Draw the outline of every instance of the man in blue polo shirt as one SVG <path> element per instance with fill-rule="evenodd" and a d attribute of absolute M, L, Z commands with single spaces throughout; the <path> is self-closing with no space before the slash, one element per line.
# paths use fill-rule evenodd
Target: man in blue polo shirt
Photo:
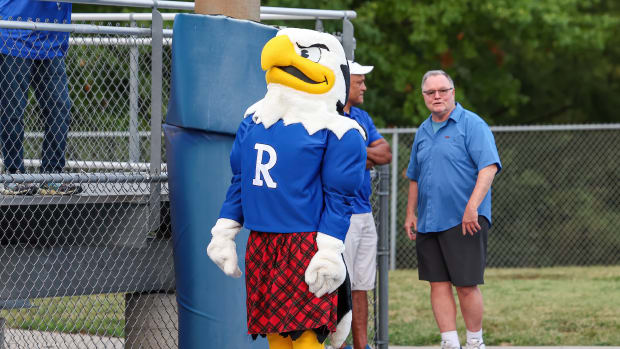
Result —
<path fill-rule="evenodd" d="M 60 173 L 64 169 L 66 140 L 69 129 L 71 102 L 69 97 L 64 58 L 69 46 L 69 33 L 65 32 L 39 31 L 1 28 L 0 33 L 0 141 L 5 171 L 12 174 L 25 172 L 23 138 L 24 140 L 24 126 L 23 115 L 27 104 L 29 88 L 32 87 L 41 112 L 44 128 L 44 135 L 42 144 L 40 172 L 45 173 Z M 30 0 L 0 0 L 0 19 L 5 20 L 66 24 L 70 22 L 72 4 L 57 2 L 49 2 Z M 0 191 L 4 195 L 31 195 L 37 193 L 48 195 L 67 195 L 81 193 L 82 187 L 73 184 L 43 183 L 40 187 L 30 183 L 6 183 Z"/>
<path fill-rule="evenodd" d="M 452 289 L 453 284 L 456 289 L 467 331 L 466 349 L 485 349 L 482 336 L 483 300 L 478 285 L 484 283 L 483 276 L 486 263 L 487 236 L 491 221 L 491 185 L 495 175 L 502 169 L 493 134 L 488 126 L 479 116 L 465 109 L 455 101 L 454 83 L 448 74 L 440 70 L 426 72 L 422 80 L 422 93 L 426 105 L 431 112 L 431 116 L 421 124 L 416 134 L 406 175 L 410 180 L 406 218 L 404 226 L 409 238 L 416 241 L 419 278 L 430 282 L 432 309 L 442 337 L 441 349 L 460 349 L 460 344 L 456 328 L 456 305 Z"/>
<path fill-rule="evenodd" d="M 367 334 L 368 304 L 367 291 L 373 289 L 375 284 L 376 266 L 377 234 L 370 201 L 371 189 L 370 169 L 376 165 L 388 164 L 391 160 L 391 151 L 390 146 L 377 130 L 369 114 L 363 110 L 354 106 L 363 103 L 366 89 L 365 80 L 365 74 L 372 72 L 373 66 L 363 66 L 356 62 L 349 61 L 350 72 L 351 76 L 348 103 L 344 106 L 345 115 L 358 122 L 364 129 L 367 135 L 366 140 L 367 154 L 366 169 L 362 186 L 356 191 L 353 203 L 353 212 L 349 229 L 345 241 L 345 248 L 344 257 L 350 275 L 352 294 L 352 323 L 353 345 L 354 349 L 369 349 Z"/>

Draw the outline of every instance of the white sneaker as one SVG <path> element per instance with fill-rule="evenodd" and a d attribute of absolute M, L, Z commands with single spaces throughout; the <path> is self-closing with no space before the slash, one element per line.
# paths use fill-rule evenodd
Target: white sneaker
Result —
<path fill-rule="evenodd" d="M 465 349 L 484 349 L 486 348 L 484 343 L 482 339 L 476 339 L 472 340 L 468 340 L 466 343 Z"/>
<path fill-rule="evenodd" d="M 447 341 L 441 341 L 441 349 L 461 349 L 461 346 L 459 345 L 454 346 L 451 342 Z"/>

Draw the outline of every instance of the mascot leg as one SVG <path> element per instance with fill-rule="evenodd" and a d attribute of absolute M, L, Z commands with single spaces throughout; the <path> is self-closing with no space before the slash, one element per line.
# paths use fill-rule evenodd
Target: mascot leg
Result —
<path fill-rule="evenodd" d="M 271 334 L 267 334 L 267 338 L 269 345 L 269 349 L 293 349 L 293 346 L 292 341 L 290 337 L 284 337 L 277 333 L 269 333 Z"/>
<path fill-rule="evenodd" d="M 298 339 L 292 342 L 292 349 L 324 349 L 324 345 L 317 340 L 317 337 L 315 332 L 311 330 L 306 330 Z"/>

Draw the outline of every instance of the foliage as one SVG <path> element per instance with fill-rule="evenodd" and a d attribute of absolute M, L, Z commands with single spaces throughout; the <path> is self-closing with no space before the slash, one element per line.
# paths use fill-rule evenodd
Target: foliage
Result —
<path fill-rule="evenodd" d="M 358 13 L 354 21 L 357 44 L 356 57 L 362 63 L 375 65 L 376 69 L 367 77 L 369 88 L 364 106 L 373 116 L 379 126 L 416 126 L 427 117 L 428 113 L 420 93 L 420 80 L 426 70 L 443 69 L 453 76 L 457 89 L 457 100 L 483 117 L 490 124 L 509 124 L 619 122 L 620 95 L 620 3 L 614 0 L 555 0 L 543 1 L 521 0 L 440 0 L 431 2 L 395 0 L 264 0 L 262 6 L 333 9 L 352 9 Z M 73 12 L 119 11 L 126 12 L 143 12 L 149 9 L 108 7 L 76 4 Z M 289 26 L 313 27 L 313 21 L 277 22 Z M 326 30 L 333 32 L 341 29 L 338 21 L 324 21 Z"/>
<path fill-rule="evenodd" d="M 419 85 L 424 72 L 431 69 L 443 69 L 453 76 L 457 87 L 457 97 L 460 102 L 483 116 L 491 124 L 519 124 L 573 122 L 601 122 L 620 121 L 617 111 L 620 106 L 620 100 L 614 97 L 620 93 L 620 7 L 617 2 L 600 0 L 583 1 L 571 0 L 538 1 L 524 0 L 442 0 L 431 2 L 392 0 L 378 1 L 338 1 L 329 3 L 329 8 L 353 8 L 359 16 L 354 20 L 357 43 L 356 58 L 363 63 L 376 65 L 376 69 L 367 78 L 369 85 L 365 107 L 375 117 L 387 125 L 407 126 L 419 124 L 429 114 L 421 97 Z M 303 6 L 299 0 L 262 2 L 281 6 Z M 303 7 L 327 8 L 327 1 L 304 1 Z"/>

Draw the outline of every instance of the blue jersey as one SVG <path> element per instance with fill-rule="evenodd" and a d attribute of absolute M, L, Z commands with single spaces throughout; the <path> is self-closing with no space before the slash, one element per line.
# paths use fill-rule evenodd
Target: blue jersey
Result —
<path fill-rule="evenodd" d="M 47 59 L 64 56 L 68 48 L 69 32 L 63 32 L 39 31 L 0 28 L 0 53 L 17 57 L 36 59 Z M 68 3 L 39 1 L 33 0 L 0 0 L 0 19 L 5 20 L 41 22 L 44 23 L 70 23 L 72 5 Z"/>
<path fill-rule="evenodd" d="M 281 120 L 266 129 L 263 124 L 253 123 L 251 115 L 244 119 L 238 129 L 231 153 L 230 160 L 233 176 L 219 218 L 228 218 L 244 224 L 246 228 L 257 231 L 279 233 L 312 232 L 317 231 L 344 240 L 349 227 L 353 198 L 363 179 L 366 156 L 364 141 L 359 131 L 352 129 L 346 132 L 340 140 L 332 131 L 323 128 L 310 136 L 302 124 L 296 123 L 286 126 Z"/>
<path fill-rule="evenodd" d="M 448 120 L 436 133 L 432 130 L 431 117 L 423 122 L 416 133 L 407 170 L 407 178 L 418 183 L 418 232 L 423 233 L 444 231 L 460 224 L 467 204 L 475 186 L 479 170 L 495 163 L 499 172 L 502 167 L 497 150 L 493 134 L 487 124 L 477 115 L 463 108 L 457 103 Z M 491 190 L 489 190 L 478 208 L 479 215 L 485 216 L 491 224 Z"/>
<path fill-rule="evenodd" d="M 366 169 L 364 175 L 364 179 L 362 184 L 355 193 L 355 198 L 353 202 L 353 213 L 357 214 L 364 213 L 368 213 L 372 212 L 372 209 L 370 201 L 370 197 L 372 192 L 371 185 L 370 173 L 369 169 Z M 366 140 L 365 145 L 368 146 L 375 141 L 383 138 L 376 128 L 371 118 L 367 112 L 361 109 L 354 107 L 350 107 L 350 114 L 345 113 L 346 116 L 358 122 L 366 132 Z"/>

